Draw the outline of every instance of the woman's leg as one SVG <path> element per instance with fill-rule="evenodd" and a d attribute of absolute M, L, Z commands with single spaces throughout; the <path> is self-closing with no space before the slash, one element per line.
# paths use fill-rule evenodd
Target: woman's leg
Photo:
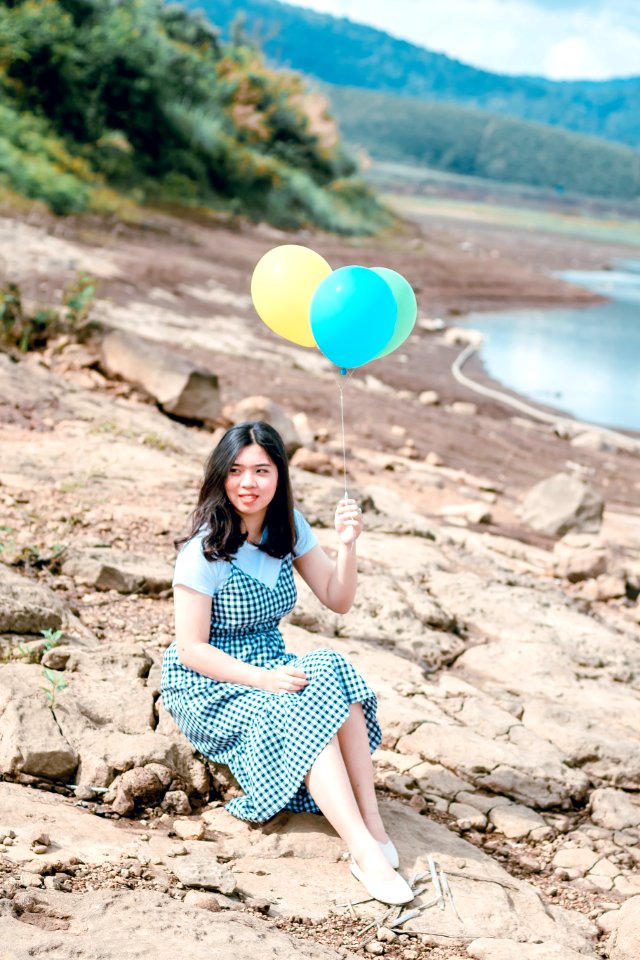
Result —
<path fill-rule="evenodd" d="M 305 783 L 314 801 L 345 843 L 356 862 L 362 870 L 375 875 L 381 881 L 392 880 L 397 876 L 370 832 L 360 812 L 336 735 L 317 757 L 305 779 Z"/>
<path fill-rule="evenodd" d="M 370 751 L 367 729 L 363 709 L 361 703 L 352 703 L 349 717 L 338 731 L 337 735 L 342 755 L 353 791 L 362 817 L 369 831 L 377 841 L 386 842 L 388 838 L 379 812 L 374 783 L 374 774 Z"/>

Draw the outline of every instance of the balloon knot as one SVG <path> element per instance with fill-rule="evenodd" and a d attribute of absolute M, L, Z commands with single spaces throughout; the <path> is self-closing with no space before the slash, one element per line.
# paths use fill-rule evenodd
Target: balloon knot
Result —
<path fill-rule="evenodd" d="M 346 376 L 347 374 L 347 369 L 343 367 L 341 368 L 340 369 L 340 373 L 342 376 Z"/>

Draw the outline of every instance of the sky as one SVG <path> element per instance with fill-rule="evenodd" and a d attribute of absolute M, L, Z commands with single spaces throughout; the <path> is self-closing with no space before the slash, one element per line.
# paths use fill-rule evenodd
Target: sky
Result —
<path fill-rule="evenodd" d="M 544 76 L 556 80 L 581 79 L 600 80 L 609 78 L 640 75 L 640 0 L 287 0 L 295 5 L 369 24 L 395 36 L 477 67 L 500 73 Z"/>

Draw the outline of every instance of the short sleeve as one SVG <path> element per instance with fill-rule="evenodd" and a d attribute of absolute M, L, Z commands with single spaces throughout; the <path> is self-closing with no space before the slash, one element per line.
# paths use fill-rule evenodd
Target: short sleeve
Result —
<path fill-rule="evenodd" d="M 208 561 L 202 552 L 202 536 L 196 536 L 187 542 L 179 553 L 175 564 L 173 580 L 173 586 L 180 585 L 186 586 L 203 594 L 213 597 L 227 579 L 229 572 L 229 564 L 224 561 Z"/>
<path fill-rule="evenodd" d="M 294 516 L 297 535 L 297 540 L 293 552 L 294 558 L 299 558 L 308 552 L 317 545 L 318 541 L 308 522 L 298 510 L 294 510 Z"/>

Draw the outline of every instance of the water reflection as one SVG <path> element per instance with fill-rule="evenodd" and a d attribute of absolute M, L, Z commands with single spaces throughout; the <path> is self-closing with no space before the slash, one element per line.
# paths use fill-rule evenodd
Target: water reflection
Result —
<path fill-rule="evenodd" d="M 579 309 L 531 310 L 502 313 L 469 315 L 466 324 L 480 330 L 486 337 L 480 354 L 491 377 L 519 393 L 562 410 L 578 419 L 609 426 L 640 430 L 640 275 L 618 271 L 591 273 L 573 271 L 564 278 L 616 299 L 609 302 Z"/>

